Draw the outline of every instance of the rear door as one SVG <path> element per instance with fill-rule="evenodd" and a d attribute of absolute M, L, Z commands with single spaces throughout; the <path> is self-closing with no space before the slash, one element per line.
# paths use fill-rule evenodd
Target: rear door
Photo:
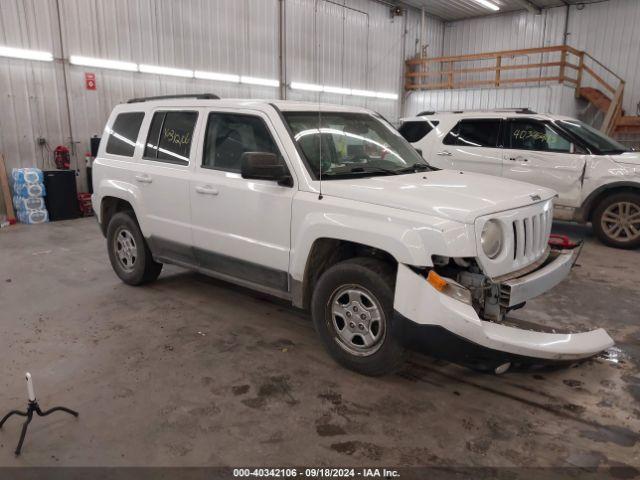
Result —
<path fill-rule="evenodd" d="M 580 205 L 582 181 L 586 159 L 584 154 L 572 143 L 571 139 L 548 122 L 530 118 L 511 118 L 506 121 L 503 172 L 504 177 L 531 183 L 555 190 L 558 194 L 557 205 L 576 207 Z"/>
<path fill-rule="evenodd" d="M 189 196 L 189 183 L 193 168 L 196 152 L 193 140 L 196 133 L 201 110 L 194 108 L 164 108 L 152 111 L 140 169 L 133 177 L 144 197 L 147 230 L 150 234 L 149 242 L 155 255 L 188 264 L 193 264 L 193 255 L 191 247 L 191 226 Z"/>
<path fill-rule="evenodd" d="M 502 120 L 498 118 L 474 118 L 460 120 L 444 137 L 441 144 L 435 146 L 430 155 L 429 160 L 433 165 L 442 168 L 450 168 L 498 176 L 502 175 L 502 157 L 501 132 Z"/>
<path fill-rule="evenodd" d="M 217 109 L 208 112 L 194 177 L 190 186 L 193 237 L 196 259 L 203 268 L 262 287 L 275 293 L 288 291 L 288 269 L 289 263 L 291 210 L 295 187 L 279 185 L 276 181 L 247 179 L 241 177 L 241 157 L 244 152 L 267 152 L 275 154 L 286 162 L 291 173 L 291 165 L 287 160 L 280 140 L 268 116 L 262 112 L 250 110 L 236 111 Z"/>

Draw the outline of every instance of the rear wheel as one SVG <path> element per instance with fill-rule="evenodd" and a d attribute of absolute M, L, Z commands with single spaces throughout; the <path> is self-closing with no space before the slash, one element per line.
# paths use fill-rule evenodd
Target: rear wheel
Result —
<path fill-rule="evenodd" d="M 391 372 L 396 369 L 406 358 L 406 351 L 397 339 L 391 335 L 390 328 L 393 315 L 393 301 L 395 281 L 395 272 L 391 265 L 373 258 L 354 258 L 336 264 L 323 273 L 318 282 L 313 294 L 311 307 L 314 324 L 325 346 L 334 359 L 344 366 L 362 374 L 376 376 Z"/>
<path fill-rule="evenodd" d="M 606 245 L 618 248 L 631 249 L 640 246 L 640 194 L 629 192 L 622 192 L 624 193 L 612 194 L 601 201 L 594 211 L 592 222 L 594 230 L 599 239 Z"/>
<path fill-rule="evenodd" d="M 162 269 L 162 264 L 154 261 L 138 225 L 132 214 L 128 212 L 119 212 L 112 217 L 107 228 L 107 244 L 110 261 L 113 269 L 121 280 L 130 285 L 139 285 L 153 281 L 157 279 Z"/>

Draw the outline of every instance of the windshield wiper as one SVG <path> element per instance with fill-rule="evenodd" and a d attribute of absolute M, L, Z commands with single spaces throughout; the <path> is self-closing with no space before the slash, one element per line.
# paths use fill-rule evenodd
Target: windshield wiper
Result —
<path fill-rule="evenodd" d="M 385 173 L 394 175 L 398 175 L 398 170 L 387 169 L 380 167 L 367 167 L 357 166 L 359 167 L 354 167 L 349 170 L 350 173 Z"/>
<path fill-rule="evenodd" d="M 400 174 L 395 170 L 388 169 L 377 167 L 372 167 L 366 168 L 361 166 L 357 166 L 345 171 L 335 171 L 323 172 L 323 176 L 338 178 L 343 177 L 348 177 L 352 175 L 364 175 L 375 174 L 396 175 Z"/>
<path fill-rule="evenodd" d="M 423 171 L 431 170 L 435 170 L 435 168 L 425 163 L 416 163 L 412 165 L 398 170 L 396 170 L 396 172 L 401 173 L 405 173 L 410 172 L 415 173 Z"/>
<path fill-rule="evenodd" d="M 389 169 L 381 167 L 372 167 L 356 166 L 346 171 L 336 172 L 327 172 L 323 175 L 334 177 L 348 176 L 352 174 L 377 174 L 400 175 L 404 173 L 415 173 L 430 170 L 437 170 L 436 168 L 424 163 L 416 163 L 416 164 L 400 169 Z"/>

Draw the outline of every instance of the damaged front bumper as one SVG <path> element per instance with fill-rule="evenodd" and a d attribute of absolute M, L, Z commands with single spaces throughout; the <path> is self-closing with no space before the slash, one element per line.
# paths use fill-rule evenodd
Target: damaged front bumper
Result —
<path fill-rule="evenodd" d="M 502 306 L 512 307 L 520 304 L 538 296 L 558 285 L 568 275 L 576 261 L 581 249 L 576 247 L 576 249 L 552 253 L 547 261 L 538 269 L 526 275 L 501 282 L 500 285 L 500 298 Z"/>
<path fill-rule="evenodd" d="M 407 346 L 463 363 L 493 363 L 510 361 L 516 363 L 542 363 L 577 360 L 590 357 L 612 346 L 614 342 L 604 329 L 578 333 L 549 333 L 516 327 L 482 319 L 471 304 L 441 292 L 428 283 L 424 277 L 405 265 L 399 265 L 396 284 L 392 330 Z M 562 251 L 530 274 L 500 282 L 500 302 L 506 308 L 518 305 L 553 288 L 568 275 L 578 255 L 577 251 Z"/>

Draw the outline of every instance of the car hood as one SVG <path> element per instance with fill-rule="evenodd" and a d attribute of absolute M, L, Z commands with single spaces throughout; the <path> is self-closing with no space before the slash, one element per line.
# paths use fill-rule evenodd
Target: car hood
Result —
<path fill-rule="evenodd" d="M 413 174 L 381 176 L 362 178 L 322 181 L 322 191 L 325 195 L 421 213 L 469 224 L 473 223 L 477 217 L 524 206 L 547 200 L 555 196 L 555 192 L 549 189 L 522 182 L 492 176 L 449 170 L 440 170 Z"/>
<path fill-rule="evenodd" d="M 611 155 L 611 157 L 615 162 L 620 163 L 633 165 L 640 166 L 640 152 L 627 152 L 617 155 Z"/>

